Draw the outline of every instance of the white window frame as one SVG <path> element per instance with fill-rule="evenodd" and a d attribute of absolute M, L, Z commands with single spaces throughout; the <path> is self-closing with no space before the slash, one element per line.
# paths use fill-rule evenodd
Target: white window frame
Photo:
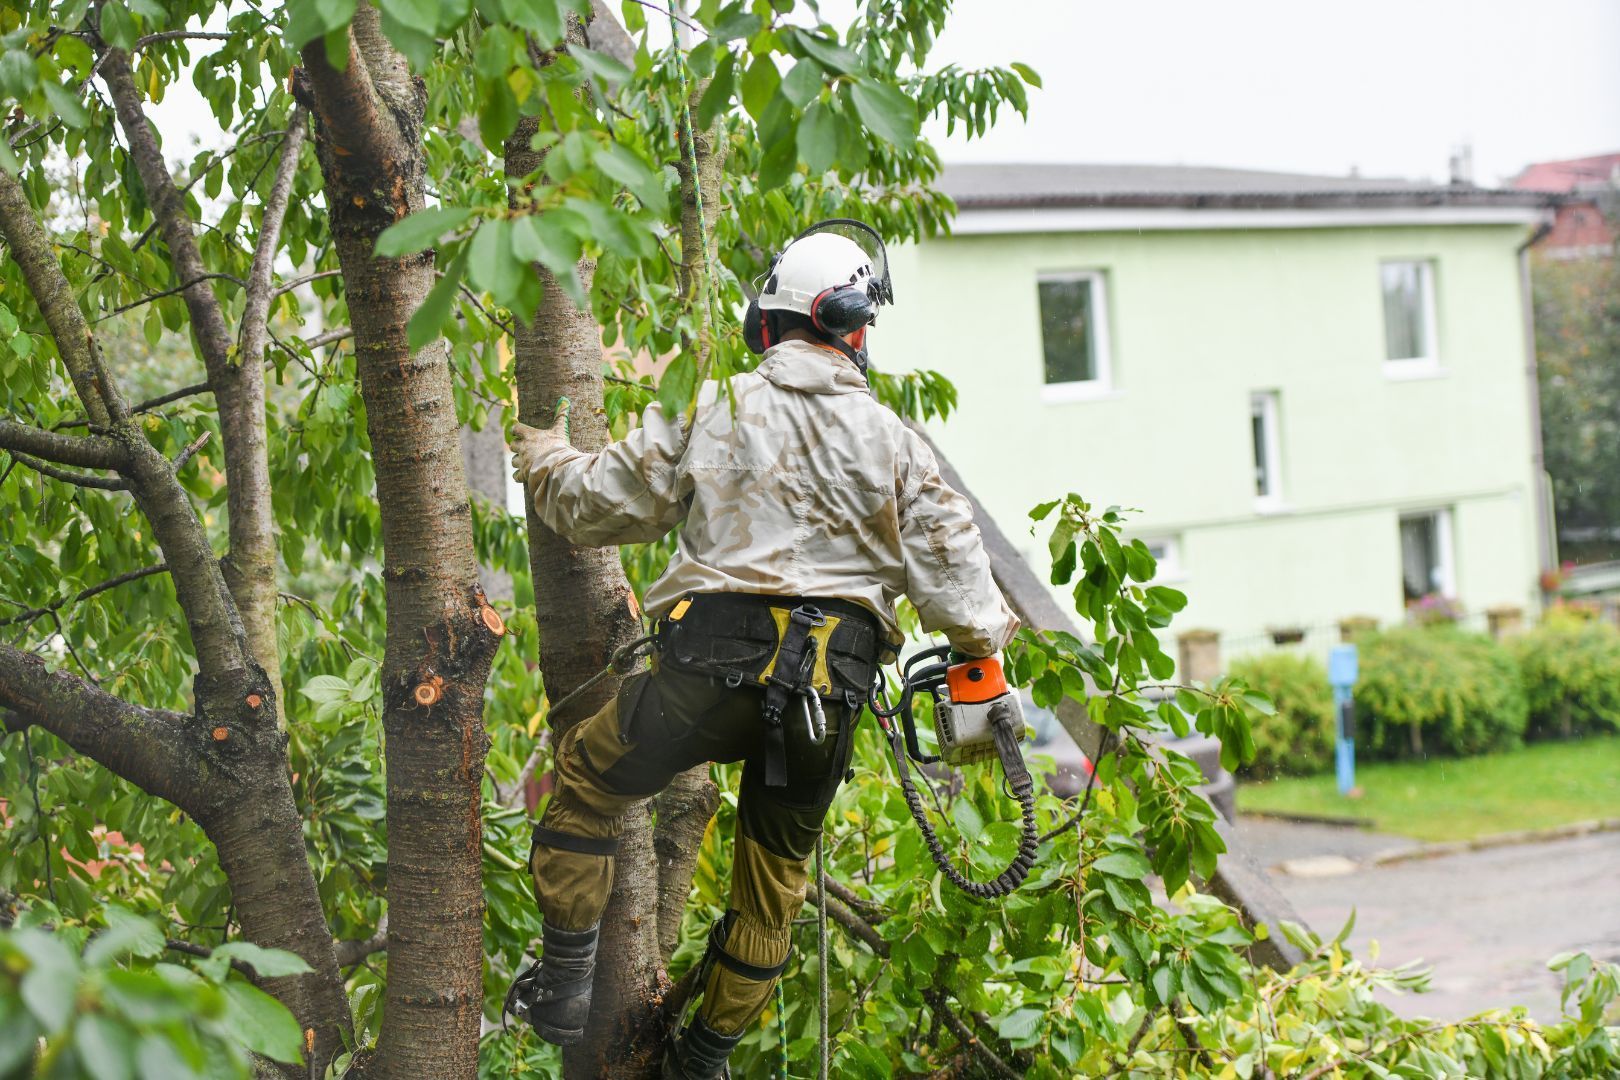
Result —
<path fill-rule="evenodd" d="M 1409 264 L 1419 268 L 1424 356 L 1393 359 L 1386 356 L 1383 362 L 1383 371 L 1386 377 L 1393 380 L 1434 378 L 1446 374 L 1440 360 L 1435 282 L 1436 272 L 1436 259 L 1421 257 L 1383 259 L 1379 260 L 1379 292 L 1381 325 L 1387 350 L 1387 328 L 1382 321 L 1388 318 L 1383 301 L 1382 278 L 1383 268 L 1388 265 Z"/>
<path fill-rule="evenodd" d="M 1037 319 L 1041 317 L 1039 306 L 1039 284 L 1047 283 L 1085 281 L 1091 289 L 1092 337 L 1096 375 L 1092 379 L 1049 383 L 1044 381 L 1044 325 L 1041 339 L 1043 354 L 1041 360 L 1043 367 L 1041 390 L 1042 400 L 1048 403 L 1062 403 L 1112 397 L 1113 391 L 1106 274 L 1100 270 L 1079 270 L 1075 271 L 1044 272 L 1037 275 Z"/>
<path fill-rule="evenodd" d="M 1139 538 L 1147 546 L 1163 545 L 1164 557 L 1156 559 L 1156 573 L 1148 584 L 1164 584 L 1186 580 L 1186 574 L 1182 558 L 1182 543 L 1180 535 L 1153 535 Z"/>
<path fill-rule="evenodd" d="M 1456 566 L 1454 545 L 1453 512 L 1451 506 L 1400 511 L 1397 516 L 1397 528 L 1407 520 L 1423 517 L 1434 517 L 1437 553 L 1436 576 L 1439 580 L 1438 590 L 1442 599 L 1457 600 Z M 1404 577 L 1404 564 L 1401 571 Z M 1404 561 L 1404 552 L 1400 555 Z"/>
<path fill-rule="evenodd" d="M 1285 509 L 1280 438 L 1280 394 L 1275 389 L 1251 392 L 1246 442 L 1253 453 L 1254 444 L 1252 428 L 1254 419 L 1258 414 L 1262 422 L 1262 439 L 1267 465 L 1266 472 L 1270 491 L 1255 494 L 1255 510 L 1260 513 L 1275 513 Z M 1258 470 L 1260 462 L 1251 461 L 1251 469 Z"/>

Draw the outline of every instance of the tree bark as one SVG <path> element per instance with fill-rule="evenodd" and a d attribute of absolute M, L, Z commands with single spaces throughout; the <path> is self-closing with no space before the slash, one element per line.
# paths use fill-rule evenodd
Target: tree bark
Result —
<path fill-rule="evenodd" d="M 221 565 L 253 654 L 274 691 L 276 716 L 280 717 L 282 692 L 275 624 L 277 596 L 276 556 L 265 424 L 265 387 L 262 362 L 233 354 L 233 342 L 223 309 L 210 284 L 183 198 L 164 162 L 154 132 L 144 112 L 126 51 L 106 48 L 100 68 L 177 279 L 190 285 L 182 290 L 195 342 L 203 359 L 218 410 L 226 472 L 229 551 Z M 302 134 L 302 119 L 295 115 L 289 127 L 289 143 L 294 149 L 277 172 L 262 229 L 261 250 L 255 257 L 255 271 L 263 264 L 261 292 L 269 291 L 269 267 Z"/>
<path fill-rule="evenodd" d="M 378 1058 L 370 1071 L 388 1077 L 475 1078 L 482 1009 L 483 918 L 481 784 L 487 741 L 483 725 L 483 690 L 503 625 L 479 585 L 450 368 L 442 341 L 413 352 L 406 325 L 434 283 L 434 254 L 382 259 L 374 255 L 375 239 L 384 229 L 424 205 L 424 156 L 420 132 L 426 91 L 382 34 L 376 8 L 362 5 L 351 24 L 349 62 L 342 72 L 330 66 L 320 40 L 305 49 L 306 93 L 313 91 L 317 151 L 354 334 L 381 512 L 388 625 L 382 684 L 387 755 L 388 895 L 388 981 Z"/>
<path fill-rule="evenodd" d="M 0 230 L 44 316 L 89 418 L 108 433 L 51 448 L 76 454 L 113 443 L 119 448 L 106 461 L 118 469 L 164 556 L 190 632 L 199 668 L 194 681 L 195 712 L 188 718 L 141 709 L 9 648 L 0 655 L 0 705 L 56 734 L 74 748 L 193 815 L 216 846 L 245 935 L 259 945 L 291 950 L 304 958 L 312 971 L 266 984 L 314 1035 L 314 1062 L 321 1070 L 335 1053 L 351 1023 L 332 943 L 304 846 L 303 831 L 286 768 L 285 737 L 275 722 L 275 691 L 249 647 L 243 624 L 194 508 L 175 476 L 174 465 L 146 440 L 102 357 L 38 219 L 17 180 L 0 171 Z"/>

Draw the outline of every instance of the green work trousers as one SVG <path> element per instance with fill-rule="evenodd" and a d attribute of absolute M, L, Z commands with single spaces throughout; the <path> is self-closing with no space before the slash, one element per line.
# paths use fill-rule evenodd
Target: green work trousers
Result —
<path fill-rule="evenodd" d="M 662 790 L 678 773 L 703 762 L 743 762 L 729 906 L 733 912 L 723 951 L 747 967 L 772 969 L 784 964 L 790 948 L 791 924 L 807 893 L 807 868 L 827 810 L 848 768 L 856 709 L 826 704 L 827 736 L 819 746 L 812 742 L 798 698 L 790 699 L 783 720 L 786 745 L 787 785 L 775 788 L 764 785 L 763 690 L 752 686 L 728 687 L 722 678 L 664 667 L 628 678 L 613 702 L 563 735 L 557 750 L 554 789 L 541 823 L 548 831 L 592 839 L 617 838 L 627 811 Z M 535 843 L 530 865 L 540 909 L 548 924 L 567 930 L 583 930 L 601 921 L 613 879 L 614 858 Z M 737 1034 L 762 1013 L 776 978 L 749 979 L 721 962 L 711 965 L 700 1011 L 708 1026 L 719 1034 Z"/>

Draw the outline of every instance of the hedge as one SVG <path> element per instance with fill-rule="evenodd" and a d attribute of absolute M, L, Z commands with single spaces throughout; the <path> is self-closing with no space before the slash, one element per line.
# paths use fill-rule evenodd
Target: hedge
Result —
<path fill-rule="evenodd" d="M 1335 719 L 1332 689 L 1324 665 L 1314 657 L 1288 652 L 1277 652 L 1238 660 L 1231 666 L 1231 674 L 1273 699 L 1275 714 L 1252 716 L 1252 733 L 1256 749 L 1255 759 L 1239 771 L 1241 776 L 1251 779 L 1266 779 L 1286 775 L 1311 775 L 1332 768 Z"/>
<path fill-rule="evenodd" d="M 1586 734 L 1620 732 L 1620 628 L 1557 608 L 1550 611 L 1539 627 L 1513 640 L 1510 649 L 1519 665 L 1529 705 L 1531 737 L 1572 737 Z"/>
<path fill-rule="evenodd" d="M 1509 650 L 1489 638 L 1444 625 L 1428 627 L 1407 626 L 1360 636 L 1360 678 L 1354 694 L 1358 713 L 1357 750 L 1374 757 L 1426 756 L 1433 754 L 1471 755 L 1514 747 L 1521 743 L 1528 721 L 1528 705 L 1518 665 Z"/>

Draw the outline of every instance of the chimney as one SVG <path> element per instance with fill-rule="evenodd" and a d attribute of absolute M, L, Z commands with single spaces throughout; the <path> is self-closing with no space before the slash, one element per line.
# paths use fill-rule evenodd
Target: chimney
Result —
<path fill-rule="evenodd" d="M 1449 159 L 1450 184 L 1454 186 L 1472 186 L 1474 182 L 1473 177 L 1473 158 L 1471 143 L 1463 143 L 1455 148 Z"/>

